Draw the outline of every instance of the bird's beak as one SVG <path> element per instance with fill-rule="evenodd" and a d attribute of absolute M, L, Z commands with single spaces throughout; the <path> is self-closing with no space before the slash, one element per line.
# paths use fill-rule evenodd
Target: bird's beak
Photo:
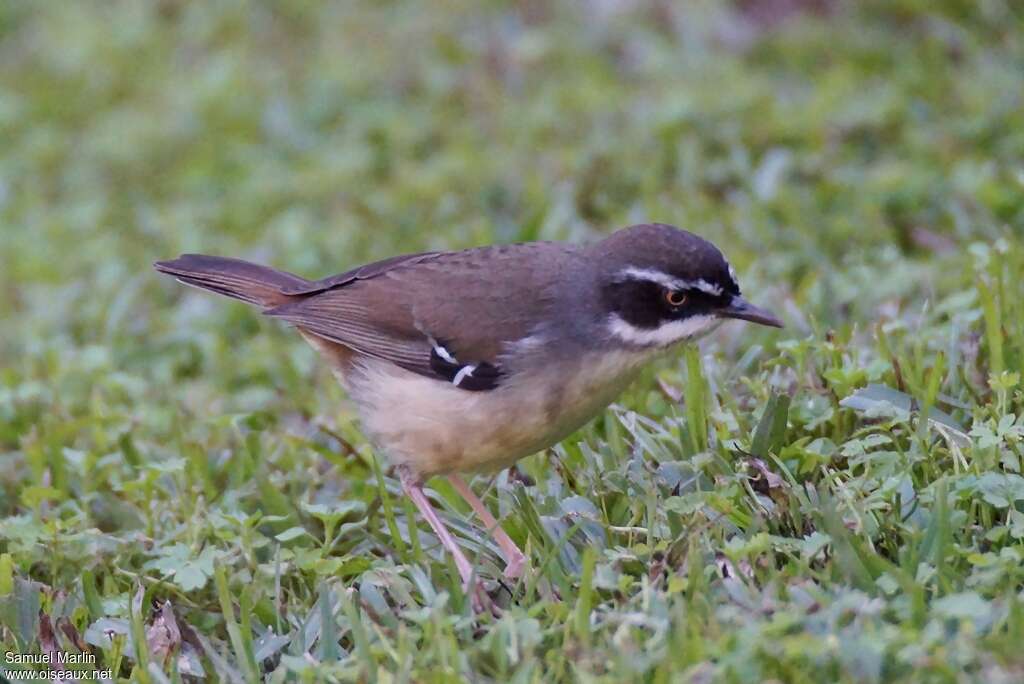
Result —
<path fill-rule="evenodd" d="M 737 296 L 733 298 L 730 304 L 720 309 L 716 313 L 718 317 L 740 319 L 767 326 L 783 328 L 785 324 L 774 314 L 768 310 L 754 305 Z"/>

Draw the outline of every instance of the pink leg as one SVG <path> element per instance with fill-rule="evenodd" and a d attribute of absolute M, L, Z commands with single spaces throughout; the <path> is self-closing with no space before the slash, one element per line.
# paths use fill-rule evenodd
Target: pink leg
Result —
<path fill-rule="evenodd" d="M 494 538 L 505 556 L 507 564 L 504 573 L 506 577 L 513 579 L 520 577 L 525 566 L 527 560 L 525 555 L 508 535 L 500 526 L 489 510 L 460 476 L 453 474 L 448 476 L 449 481 L 459 494 L 466 500 Z"/>
<path fill-rule="evenodd" d="M 404 491 L 412 500 L 438 537 L 444 547 L 453 557 L 463 583 L 464 590 L 470 598 L 474 611 L 481 612 L 489 610 L 493 614 L 499 614 L 475 576 L 472 565 L 458 546 L 445 525 L 433 509 L 423 491 L 421 483 L 403 473 L 401 479 Z"/>
<path fill-rule="evenodd" d="M 406 492 L 435 532 L 444 548 L 453 556 L 458 570 L 465 586 L 469 586 L 473 577 L 473 568 L 469 561 L 462 552 L 446 527 L 437 515 L 423 492 L 421 484 L 410 484 L 403 481 L 403 486 Z"/>

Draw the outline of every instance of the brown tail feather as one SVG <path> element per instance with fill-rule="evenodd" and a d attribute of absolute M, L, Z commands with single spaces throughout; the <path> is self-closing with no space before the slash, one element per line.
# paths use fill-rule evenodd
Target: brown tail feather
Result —
<path fill-rule="evenodd" d="M 171 275 L 181 282 L 241 300 L 265 308 L 282 304 L 293 298 L 281 292 L 286 288 L 294 288 L 308 285 L 309 281 L 292 274 L 238 259 L 194 254 L 185 254 L 174 260 L 156 262 L 154 266 L 158 271 Z"/>

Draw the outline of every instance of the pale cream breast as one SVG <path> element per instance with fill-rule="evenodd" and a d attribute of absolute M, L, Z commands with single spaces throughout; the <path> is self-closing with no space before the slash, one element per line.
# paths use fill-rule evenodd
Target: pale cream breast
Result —
<path fill-rule="evenodd" d="M 421 478 L 453 472 L 500 469 L 523 457 L 546 448 L 569 435 L 615 399 L 635 377 L 644 363 L 652 357 L 652 352 L 619 351 L 587 354 L 546 367 L 544 371 L 514 374 L 495 390 L 480 392 L 462 390 L 446 382 L 418 375 L 388 362 L 361 356 L 353 359 L 340 378 L 360 410 L 364 431 L 395 465 L 403 465 Z"/>

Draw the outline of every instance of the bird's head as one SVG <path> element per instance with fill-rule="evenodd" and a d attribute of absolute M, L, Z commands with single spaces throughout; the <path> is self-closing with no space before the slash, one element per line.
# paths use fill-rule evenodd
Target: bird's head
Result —
<path fill-rule="evenodd" d="M 772 313 L 743 300 L 734 272 L 720 250 L 708 241 L 696 235 L 665 224 L 643 224 L 620 230 L 590 248 L 600 290 L 600 309 L 609 339 L 616 343 L 641 348 L 664 347 L 702 335 L 713 329 L 725 319 L 740 319 L 768 326 L 783 327 L 783 323 Z"/>

